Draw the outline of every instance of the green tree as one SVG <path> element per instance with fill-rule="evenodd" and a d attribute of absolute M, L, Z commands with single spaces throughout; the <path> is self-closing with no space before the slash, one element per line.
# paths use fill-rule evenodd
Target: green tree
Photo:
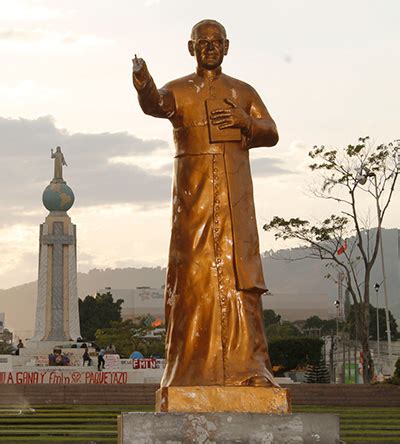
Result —
<path fill-rule="evenodd" d="M 299 368 L 305 368 L 307 365 L 312 364 L 316 365 L 320 362 L 322 354 L 321 353 L 323 341 L 315 338 L 300 337 L 298 338 L 290 338 L 273 340 L 269 342 L 269 352 L 272 365 L 276 374 L 282 374 L 283 372 Z"/>
<path fill-rule="evenodd" d="M 12 344 L 13 340 L 13 333 L 6 328 L 4 328 L 2 332 L 0 334 L 0 341 L 1 341 L 8 344 Z"/>
<path fill-rule="evenodd" d="M 277 339 L 283 339 L 297 337 L 301 336 L 301 332 L 292 322 L 285 321 L 281 324 L 277 323 L 266 326 L 266 336 L 269 341 Z"/>
<path fill-rule="evenodd" d="M 81 333 L 84 340 L 93 341 L 95 340 L 96 332 L 98 329 L 110 327 L 113 321 L 121 321 L 121 306 L 124 300 L 120 299 L 114 301 L 111 293 L 108 292 L 104 294 L 98 294 L 94 297 L 89 295 L 83 300 L 79 300 L 79 309 Z"/>
<path fill-rule="evenodd" d="M 112 321 L 109 327 L 103 328 L 97 330 L 95 339 L 98 346 L 104 348 L 110 344 L 114 345 L 118 354 L 124 358 L 128 358 L 135 349 L 133 337 L 134 335 L 135 327 L 132 320 L 127 320 L 123 321 Z"/>
<path fill-rule="evenodd" d="M 398 358 L 395 364 L 394 373 L 392 377 L 388 380 L 389 383 L 397 385 L 400 385 L 400 358 Z"/>
<path fill-rule="evenodd" d="M 324 322 L 325 321 L 318 317 L 319 316 L 314 315 L 306 319 L 306 320 L 303 325 L 303 328 L 306 329 L 318 329 L 322 328 Z"/>
<path fill-rule="evenodd" d="M 0 341 L 0 354 L 10 354 L 12 353 L 14 349 L 12 345 L 11 344 L 6 342 Z"/>
<path fill-rule="evenodd" d="M 265 309 L 264 311 L 263 309 L 263 314 L 264 324 L 265 328 L 266 328 L 271 325 L 275 324 L 280 323 L 281 319 L 281 316 L 275 313 L 275 311 L 271 309 Z"/>
<path fill-rule="evenodd" d="M 101 347 L 105 347 L 110 344 L 114 345 L 118 354 L 124 358 L 128 358 L 133 351 L 139 351 L 146 357 L 157 355 L 164 358 L 165 350 L 165 335 L 162 331 L 162 327 L 158 330 L 162 332 L 155 337 L 150 334 L 156 329 L 151 324 L 151 316 L 147 315 L 134 320 L 116 321 L 112 321 L 110 327 L 96 330 L 96 344 Z"/>
<path fill-rule="evenodd" d="M 351 305 L 350 311 L 347 323 L 351 339 L 358 338 L 358 327 L 356 323 L 356 312 L 359 305 Z M 376 341 L 377 339 L 377 318 L 376 307 L 370 304 L 369 307 L 369 319 L 370 325 L 369 327 L 370 339 Z M 385 309 L 381 307 L 378 311 L 379 315 L 379 337 L 381 341 L 387 341 L 387 330 Z M 391 340 L 397 340 L 399 337 L 398 326 L 396 320 L 389 309 L 389 317 L 391 336 Z"/>
<path fill-rule="evenodd" d="M 369 383 L 374 373 L 373 362 L 369 344 L 369 315 L 371 270 L 376 260 L 381 242 L 381 227 L 394 192 L 400 170 L 400 142 L 372 146 L 369 142 L 369 137 L 359 139 L 357 144 L 348 146 L 343 149 L 329 149 L 324 146 L 313 148 L 309 155 L 313 163 L 309 166 L 311 170 L 319 173 L 322 179 L 322 184 L 314 189 L 314 195 L 319 198 L 331 200 L 341 206 L 341 215 L 332 215 L 321 222 L 313 224 L 308 221 L 295 217 L 287 220 L 280 217 L 274 217 L 272 221 L 264 226 L 264 230 L 274 230 L 276 239 L 290 240 L 294 239 L 301 242 L 306 247 L 300 257 L 312 258 L 326 261 L 327 265 L 340 270 L 344 275 L 344 287 L 347 288 L 354 304 L 359 304 L 358 316 L 359 338 L 364 356 L 363 367 L 363 375 L 364 383 Z M 373 210 L 377 228 L 374 232 L 369 227 L 370 214 Z M 348 247 L 347 240 L 354 233 L 356 241 Z M 367 211 L 364 215 L 360 209 L 367 207 Z"/>
<path fill-rule="evenodd" d="M 337 330 L 336 320 L 334 319 L 327 320 L 321 319 L 317 316 L 314 315 L 306 320 L 303 325 L 303 330 L 306 332 L 311 330 L 318 329 L 320 333 L 320 336 L 324 336 L 335 335 Z M 343 323 L 339 323 L 339 329 L 341 330 L 343 326 Z"/>

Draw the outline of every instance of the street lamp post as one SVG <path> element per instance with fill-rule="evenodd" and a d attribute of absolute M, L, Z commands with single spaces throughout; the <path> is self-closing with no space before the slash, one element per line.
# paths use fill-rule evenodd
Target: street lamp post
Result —
<path fill-rule="evenodd" d="M 380 364 L 380 342 L 379 323 L 379 294 L 380 284 L 376 283 L 375 282 L 374 288 L 376 292 L 376 321 L 377 341 L 377 348 L 378 364 Z"/>
<path fill-rule="evenodd" d="M 336 338 L 335 363 L 335 370 L 336 368 L 335 376 L 335 380 L 339 373 L 338 370 L 339 345 L 339 323 L 340 305 L 340 301 L 335 299 L 334 304 L 336 308 Z M 343 362 L 343 371 L 344 369 L 344 360 Z M 344 375 L 344 370 L 343 373 Z"/>
<path fill-rule="evenodd" d="M 390 323 L 388 303 L 388 298 L 387 283 L 386 278 L 384 257 L 383 246 L 382 230 L 379 224 L 377 230 L 379 230 L 379 244 L 381 256 L 381 261 L 382 273 L 384 289 L 385 311 L 386 325 L 387 339 L 389 359 L 389 365 L 391 368 L 392 362 L 392 355 L 391 334 Z M 376 193 L 378 188 L 376 175 L 373 174 Z M 379 215 L 379 202 L 377 199 L 377 210 Z M 378 292 L 379 288 L 378 284 L 378 289 L 374 288 Z"/>
<path fill-rule="evenodd" d="M 385 311 L 386 324 L 387 338 L 388 346 L 389 362 L 390 368 L 392 364 L 392 353 L 391 334 L 390 321 L 388 303 L 388 296 L 386 276 L 385 269 L 384 255 L 383 248 L 383 244 L 382 231 L 381 230 L 380 237 L 380 243 L 381 261 L 383 280 L 384 289 Z"/>

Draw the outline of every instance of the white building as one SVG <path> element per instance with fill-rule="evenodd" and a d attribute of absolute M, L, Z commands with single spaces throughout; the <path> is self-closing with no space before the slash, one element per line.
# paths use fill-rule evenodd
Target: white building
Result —
<path fill-rule="evenodd" d="M 121 315 L 123 320 L 132 319 L 149 314 L 164 321 L 164 288 L 152 288 L 143 286 L 145 287 L 137 287 L 134 289 L 119 289 L 109 288 L 98 290 L 98 293 L 110 292 L 112 294 L 114 301 L 121 299 L 125 302 L 122 305 Z"/>

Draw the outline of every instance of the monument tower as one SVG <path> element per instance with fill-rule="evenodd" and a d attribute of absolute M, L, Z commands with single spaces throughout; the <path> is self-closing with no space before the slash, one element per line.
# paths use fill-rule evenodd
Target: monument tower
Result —
<path fill-rule="evenodd" d="M 44 206 L 49 212 L 44 223 L 40 225 L 38 289 L 35 326 L 34 335 L 31 341 L 67 341 L 76 340 L 80 335 L 77 287 L 76 234 L 76 228 L 67 213 L 74 203 L 74 193 L 63 178 L 63 166 L 67 166 L 65 159 L 60 147 L 56 147 L 56 152 L 51 151 L 51 156 L 54 160 L 54 177 L 44 191 L 42 198 Z"/>

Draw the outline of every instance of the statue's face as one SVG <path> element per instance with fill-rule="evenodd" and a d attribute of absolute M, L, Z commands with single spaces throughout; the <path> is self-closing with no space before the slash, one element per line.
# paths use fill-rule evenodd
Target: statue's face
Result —
<path fill-rule="evenodd" d="M 196 57 L 198 66 L 207 69 L 214 69 L 219 67 L 222 63 L 224 56 L 228 53 L 229 42 L 226 38 L 223 31 L 218 25 L 206 24 L 197 28 L 194 36 L 194 40 L 189 41 L 189 51 L 191 55 Z"/>

